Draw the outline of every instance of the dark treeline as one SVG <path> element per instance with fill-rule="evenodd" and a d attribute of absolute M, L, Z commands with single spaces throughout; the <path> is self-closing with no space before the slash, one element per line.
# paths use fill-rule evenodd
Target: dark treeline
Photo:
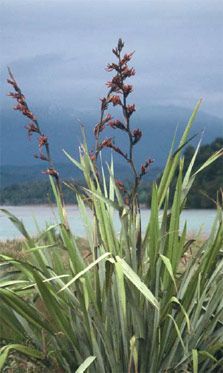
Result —
<path fill-rule="evenodd" d="M 53 194 L 49 180 L 42 180 L 31 182 L 21 183 L 17 184 L 13 184 L 9 186 L 2 189 L 0 193 L 0 205 L 20 205 L 41 204 L 45 204 L 52 203 L 54 200 Z M 63 185 L 64 200 L 68 203 L 76 203 L 75 193 L 67 187 Z"/>
<path fill-rule="evenodd" d="M 187 208 L 214 208 L 217 197 L 217 193 L 223 186 L 223 155 L 220 158 L 208 167 L 197 176 L 188 197 L 187 202 Z M 195 171 L 207 160 L 210 155 L 219 150 L 223 147 L 223 138 L 220 137 L 215 139 L 212 143 L 201 146 L 200 150 L 198 154 L 197 159 L 195 163 Z M 185 152 L 185 169 L 187 169 L 189 163 L 193 155 L 195 149 L 191 146 L 188 146 Z"/>

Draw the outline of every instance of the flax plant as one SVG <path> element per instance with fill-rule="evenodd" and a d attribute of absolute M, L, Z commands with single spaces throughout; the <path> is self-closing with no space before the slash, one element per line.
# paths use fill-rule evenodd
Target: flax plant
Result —
<path fill-rule="evenodd" d="M 201 103 L 197 103 L 176 150 L 173 144 L 161 177 L 152 187 L 151 213 L 145 232 L 141 233 L 140 214 L 137 191 L 141 179 L 148 170 L 152 160 L 146 161 L 138 171 L 134 162 L 134 147 L 143 135 L 139 129 L 131 130 L 130 118 L 136 107 L 132 104 L 127 104 L 127 99 L 133 87 L 125 81 L 136 72 L 127 66 L 133 54 L 121 54 L 125 44 L 120 40 L 113 52 L 118 62 L 107 65 L 108 70 L 116 74 L 108 84 L 109 92 L 101 102 L 100 120 L 95 127 L 95 149 L 90 153 L 85 139 L 80 150 L 80 159 L 76 160 L 69 153 L 65 153 L 72 163 L 81 170 L 87 186 L 72 185 L 86 229 L 88 249 L 84 254 L 79 238 L 63 224 L 63 203 L 53 176 L 49 176 L 61 218 L 61 224 L 50 226 L 36 239 L 32 238 L 22 222 L 9 212 L 3 210 L 24 236 L 25 242 L 23 249 L 26 261 L 4 255 L 0 255 L 2 272 L 0 287 L 1 308 L 0 317 L 2 324 L 1 337 L 6 343 L 1 349 L 0 367 L 5 369 L 8 357 L 14 350 L 43 366 L 43 371 L 74 372 L 126 372 L 130 373 L 165 372 L 220 372 L 223 365 L 223 233 L 222 196 L 219 192 L 216 202 L 216 217 L 208 238 L 199 244 L 188 238 L 187 223 L 180 231 L 180 217 L 185 205 L 188 194 L 196 176 L 223 154 L 222 150 L 215 153 L 198 169 L 194 169 L 199 143 L 188 168 L 184 168 L 183 150 L 189 139 L 189 133 Z M 127 191 L 123 181 L 116 181 L 113 161 L 108 165 L 109 181 L 105 176 L 104 168 L 99 163 L 100 153 L 107 147 L 119 154 L 130 167 L 134 176 L 132 189 Z M 129 153 L 116 146 L 112 138 L 101 139 L 102 131 L 106 131 L 106 126 L 125 132 L 129 142 Z M 106 112 L 109 105 L 121 107 L 124 121 L 114 119 Z M 173 186 L 176 172 L 178 176 L 172 205 L 169 200 L 169 191 Z M 114 212 L 118 213 L 121 228 L 118 233 L 114 227 Z M 89 207 L 93 212 L 94 220 L 89 218 Z"/>

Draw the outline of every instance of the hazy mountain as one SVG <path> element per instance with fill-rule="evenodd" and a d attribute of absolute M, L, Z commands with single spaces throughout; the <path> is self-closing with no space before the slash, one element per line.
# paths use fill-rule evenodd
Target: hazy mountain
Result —
<path fill-rule="evenodd" d="M 44 183 L 48 178 L 47 176 L 42 173 L 45 165 L 41 162 L 40 164 L 36 165 L 23 165 L 25 166 L 5 165 L 1 166 L 0 173 L 0 188 L 4 188 L 11 185 L 24 184 L 36 182 Z M 57 163 L 57 169 L 59 170 L 60 176 L 62 180 L 77 180 L 81 182 L 83 178 L 81 171 L 72 164 L 67 162 L 68 163 Z M 117 179 L 125 180 L 129 180 L 129 169 L 125 165 L 117 164 L 115 168 L 115 174 Z M 150 171 L 144 178 L 145 181 L 153 180 L 161 173 L 161 169 L 155 165 L 150 169 Z"/>
<path fill-rule="evenodd" d="M 163 107 L 154 106 L 147 109 L 143 108 L 138 108 L 133 118 L 132 124 L 132 128 L 140 128 L 143 132 L 143 139 L 135 146 L 137 163 L 142 163 L 148 158 L 154 158 L 156 167 L 162 166 L 166 158 L 176 128 L 178 125 L 177 138 L 178 140 L 187 122 L 192 110 L 173 106 Z M 49 137 L 52 154 L 56 162 L 66 162 L 66 158 L 62 151 L 64 149 L 71 153 L 74 157 L 78 157 L 78 148 L 82 138 L 80 128 L 80 122 L 84 123 L 86 130 L 89 148 L 93 146 L 94 140 L 92 130 L 99 117 L 99 112 L 91 111 L 64 110 L 60 107 L 58 105 L 42 108 L 33 108 L 33 112 L 37 115 L 43 132 Z M 41 164 L 40 167 L 44 167 L 43 163 L 38 160 L 34 159 L 33 154 L 38 152 L 38 148 L 34 135 L 31 141 L 28 138 L 24 126 L 27 122 L 26 118 L 17 112 L 8 110 L 2 110 L 1 117 L 1 165 L 13 165 L 20 166 Z M 222 119 L 200 111 L 195 121 L 191 134 L 200 133 L 204 130 L 203 143 L 211 142 L 215 138 L 223 135 L 223 121 Z M 111 131 L 107 128 L 102 135 L 103 137 L 114 136 L 116 144 L 125 150 L 126 138 L 119 130 Z M 108 150 L 107 154 L 111 154 Z"/>

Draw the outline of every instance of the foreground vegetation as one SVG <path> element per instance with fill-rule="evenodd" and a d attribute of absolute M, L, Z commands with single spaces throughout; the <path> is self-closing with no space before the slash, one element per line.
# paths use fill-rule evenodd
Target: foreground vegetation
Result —
<path fill-rule="evenodd" d="M 31 363 L 38 361 L 38 370 L 63 372 L 114 372 L 219 372 L 223 365 L 223 232 L 222 195 L 219 191 L 216 203 L 216 216 L 210 235 L 191 252 L 192 245 L 197 244 L 187 236 L 187 224 L 179 233 L 179 221 L 191 188 L 198 175 L 222 155 L 222 149 L 215 152 L 198 168 L 194 167 L 200 144 L 196 149 L 190 162 L 185 169 L 183 153 L 192 124 L 200 105 L 200 100 L 192 113 L 176 151 L 171 150 L 165 168 L 159 181 L 152 186 L 151 215 L 145 233 L 141 233 L 141 217 L 137 191 L 143 176 L 149 169 L 151 161 L 147 160 L 138 172 L 134 164 L 134 147 L 141 137 L 140 130 L 130 130 L 130 117 L 135 108 L 125 102 L 132 88 L 124 80 L 133 74 L 127 63 L 133 54 L 122 55 L 123 44 L 121 39 L 113 52 L 117 58 L 117 63 L 108 65 L 108 69 L 117 73 L 109 84 L 109 93 L 102 101 L 101 118 L 94 131 L 96 142 L 94 152 L 89 152 L 85 140 L 81 146 L 79 162 L 66 154 L 72 163 L 82 171 L 86 186 L 69 185 L 75 194 L 82 218 L 85 223 L 87 240 L 85 250 L 81 241 L 69 229 L 58 172 L 53 168 L 47 142 L 43 138 L 33 116 L 33 128 L 41 137 L 41 158 L 48 157 L 49 166 L 47 170 L 60 215 L 60 224 L 48 227 L 37 239 L 31 237 L 21 221 L 7 211 L 2 210 L 24 235 L 23 258 L 2 254 L 1 261 L 0 309 L 2 347 L 0 358 L 0 367 L 7 370 L 8 356 L 16 350 L 15 360 L 18 356 L 26 356 Z M 108 183 L 104 176 L 104 168 L 98 165 L 102 150 L 108 147 L 118 154 L 130 165 L 134 178 L 132 189 L 127 191 L 122 181 L 116 181 L 113 162 L 107 165 L 110 175 Z M 110 139 L 101 141 L 100 137 L 108 118 L 106 111 L 110 103 L 120 105 L 124 115 L 124 122 L 114 121 L 110 125 L 125 132 L 130 142 L 127 154 Z M 117 235 L 113 223 L 113 214 L 116 209 L 119 213 L 121 228 Z M 11 73 L 11 83 L 21 99 L 21 93 Z M 89 207 L 93 210 L 94 220 L 90 220 L 88 214 Z M 42 153 L 43 139 L 45 141 L 47 156 Z M 26 116 L 28 108 L 24 104 L 21 110 Z M 170 192 L 174 186 L 173 201 L 170 203 Z"/>

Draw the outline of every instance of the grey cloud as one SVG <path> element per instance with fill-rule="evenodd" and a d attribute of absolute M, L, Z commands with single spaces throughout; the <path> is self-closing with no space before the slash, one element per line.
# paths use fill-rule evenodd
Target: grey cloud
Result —
<path fill-rule="evenodd" d="M 158 104 L 165 102 L 178 104 L 182 106 L 192 102 L 198 95 L 206 95 L 207 111 L 223 116 L 222 105 L 218 105 L 223 98 L 221 91 L 223 71 L 223 51 L 222 44 L 223 26 L 222 22 L 223 10 L 222 0 L 140 1 L 115 0 L 99 1 L 84 0 L 80 1 L 20 0 L 5 1 L 1 7 L 2 42 L 3 46 L 2 66 L 10 64 L 26 90 L 33 98 L 46 103 L 58 99 L 62 105 L 77 102 L 82 107 L 90 108 L 105 91 L 104 82 L 110 78 L 104 70 L 106 63 L 113 58 L 111 51 L 119 36 L 125 38 L 127 50 L 136 50 L 133 63 L 136 68 L 137 74 L 135 78 L 135 98 L 139 101 L 139 105 L 146 104 L 151 101 Z"/>
<path fill-rule="evenodd" d="M 62 58 L 59 54 L 54 53 L 50 53 L 48 54 L 36 55 L 25 58 L 16 59 L 9 62 L 10 67 L 15 70 L 16 73 L 20 74 L 24 74 L 29 76 L 29 74 L 33 75 L 39 71 L 50 68 L 55 68 L 55 64 L 56 65 L 63 63 L 63 59 Z"/>

